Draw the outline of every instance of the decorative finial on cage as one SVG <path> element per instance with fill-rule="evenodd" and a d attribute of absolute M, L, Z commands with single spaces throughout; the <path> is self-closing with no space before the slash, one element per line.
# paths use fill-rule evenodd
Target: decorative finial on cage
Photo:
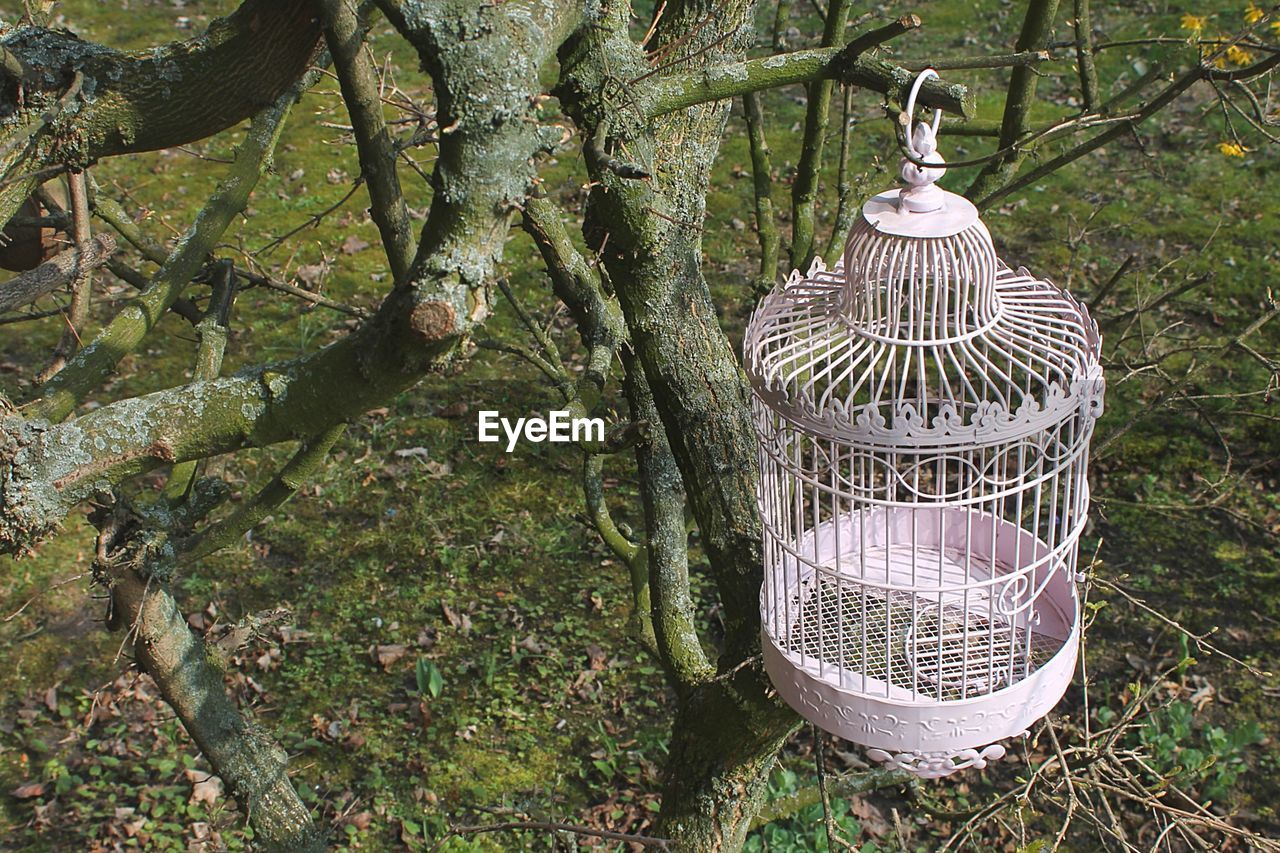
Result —
<path fill-rule="evenodd" d="M 935 110 L 932 124 L 914 121 L 914 112 L 919 91 L 926 79 L 939 77 L 933 69 L 925 69 L 917 77 L 912 86 L 903 116 L 907 127 L 907 150 L 915 160 L 930 164 L 932 167 L 923 167 L 911 159 L 904 157 L 901 162 L 900 175 L 907 187 L 899 195 L 899 208 L 914 213 L 936 212 L 945 205 L 945 194 L 935 184 L 945 172 L 945 159 L 938 153 L 936 140 L 941 118 L 941 110 Z"/>

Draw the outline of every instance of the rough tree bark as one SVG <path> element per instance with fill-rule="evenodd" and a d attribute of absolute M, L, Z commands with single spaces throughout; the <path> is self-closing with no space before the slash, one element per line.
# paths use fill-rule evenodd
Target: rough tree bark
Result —
<path fill-rule="evenodd" d="M 625 156 L 656 176 L 651 182 L 621 177 L 598 150 L 588 157 L 594 180 L 601 182 L 589 199 L 588 244 L 599 245 L 609 236 L 603 255 L 627 320 L 633 346 L 685 484 L 724 606 L 727 636 L 720 677 L 706 675 L 686 686 L 673 730 L 659 830 L 683 849 L 736 849 L 742 842 L 759 805 L 775 754 L 794 726 L 794 715 L 774 699 L 758 666 L 742 666 L 758 651 L 758 619 L 755 602 L 761 579 L 759 518 L 755 503 L 756 461 L 746 385 L 729 342 L 722 333 L 701 266 L 701 231 L 708 178 L 728 111 L 727 102 L 695 106 L 665 115 L 652 129 L 605 125 L 603 134 L 615 160 Z M 562 55 L 561 97 L 588 137 L 594 137 L 606 120 L 601 104 L 591 104 L 591 93 L 609 91 L 610 73 L 639 77 L 650 74 L 649 61 L 626 35 L 625 11 L 613 6 L 572 41 Z M 694 31 L 698 36 L 680 47 L 710 63 L 740 58 L 750 38 L 749 2 L 708 5 L 669 4 L 652 45 L 656 52 Z"/>

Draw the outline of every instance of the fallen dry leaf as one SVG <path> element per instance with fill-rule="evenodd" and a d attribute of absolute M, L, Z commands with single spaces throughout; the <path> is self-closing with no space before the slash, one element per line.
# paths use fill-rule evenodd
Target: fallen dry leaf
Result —
<path fill-rule="evenodd" d="M 879 807 L 865 798 L 855 797 L 848 801 L 850 812 L 854 817 L 858 818 L 864 831 L 876 838 L 883 838 L 890 832 L 891 828 L 890 824 Z"/>
<path fill-rule="evenodd" d="M 409 649 L 408 645 L 401 644 L 374 645 L 374 657 L 377 663 L 385 670 L 389 671 L 390 667 L 403 658 L 408 653 Z"/>
<path fill-rule="evenodd" d="M 309 289 L 314 290 L 316 285 L 323 279 L 328 270 L 328 266 L 324 263 L 310 264 L 300 266 L 296 272 L 297 278 L 307 285 Z"/>
<path fill-rule="evenodd" d="M 469 408 L 467 403 L 462 401 L 457 401 L 446 406 L 439 410 L 438 415 L 443 418 L 457 418 L 466 415 Z"/>
<path fill-rule="evenodd" d="M 30 782 L 17 787 L 11 793 L 14 797 L 21 800 L 35 798 L 43 795 L 46 788 L 45 784 L 37 782 Z"/>
<path fill-rule="evenodd" d="M 220 778 L 206 771 L 195 769 L 187 769 L 185 773 L 186 777 L 192 784 L 192 791 L 189 802 L 194 803 L 203 802 L 211 806 L 216 804 L 223 794 L 223 785 Z"/>
<path fill-rule="evenodd" d="M 341 246 L 341 253 L 348 255 L 353 255 L 369 247 L 369 242 L 364 240 L 357 235 L 351 233 L 343 242 Z"/>

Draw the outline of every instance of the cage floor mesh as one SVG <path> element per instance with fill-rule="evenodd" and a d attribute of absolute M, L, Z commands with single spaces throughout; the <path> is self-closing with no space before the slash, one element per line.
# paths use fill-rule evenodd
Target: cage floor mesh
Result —
<path fill-rule="evenodd" d="M 1027 630 L 990 611 L 988 598 L 966 608 L 945 598 L 904 592 L 885 592 L 826 579 L 806 584 L 800 600 L 793 600 L 790 650 L 817 660 L 826 677 L 839 678 L 842 687 L 869 692 L 871 680 L 933 699 L 954 700 L 988 694 L 1028 677 L 1060 650 L 1063 641 Z"/>

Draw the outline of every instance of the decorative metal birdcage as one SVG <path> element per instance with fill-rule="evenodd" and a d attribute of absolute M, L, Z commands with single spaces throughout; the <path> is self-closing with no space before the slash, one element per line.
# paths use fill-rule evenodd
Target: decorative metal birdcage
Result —
<path fill-rule="evenodd" d="M 763 300 L 749 323 L 744 347 L 763 464 L 759 496 L 765 531 L 765 578 L 761 595 L 764 661 L 777 691 L 802 715 L 822 728 L 870 748 L 871 758 L 931 779 L 1004 756 L 1000 740 L 1023 732 L 1059 701 L 1073 677 L 1081 619 L 1077 589 L 1077 551 L 1088 508 L 1087 450 L 1103 397 L 1099 334 L 1085 307 L 1058 286 L 1001 262 L 973 204 L 934 185 L 945 169 L 935 146 L 939 115 L 909 128 L 907 147 L 925 167 L 903 159 L 904 189 L 884 192 L 867 201 L 833 270 L 816 261 L 805 276 L 798 271 Z M 913 87 L 906 111 L 911 116 L 920 85 L 932 72 L 924 72 Z"/>

